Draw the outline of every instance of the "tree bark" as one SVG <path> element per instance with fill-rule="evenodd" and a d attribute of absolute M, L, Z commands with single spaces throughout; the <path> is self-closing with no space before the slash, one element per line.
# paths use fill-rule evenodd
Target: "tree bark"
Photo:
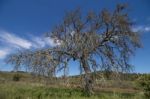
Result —
<path fill-rule="evenodd" d="M 85 74 L 84 78 L 85 84 L 84 88 L 87 95 L 89 96 L 93 94 L 93 82 L 92 77 L 91 70 L 89 66 L 88 61 L 85 59 L 81 59 L 82 64 Z"/>

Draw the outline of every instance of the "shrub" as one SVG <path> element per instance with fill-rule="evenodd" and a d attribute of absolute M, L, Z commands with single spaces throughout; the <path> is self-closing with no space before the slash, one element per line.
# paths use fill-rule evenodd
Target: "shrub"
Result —
<path fill-rule="evenodd" d="M 21 77 L 21 75 L 17 73 L 15 75 L 14 73 L 13 80 L 14 81 L 19 81 Z"/>
<path fill-rule="evenodd" d="M 139 87 L 143 89 L 144 93 L 145 96 L 149 98 L 150 96 L 150 74 L 145 74 L 141 76 L 138 80 L 138 85 L 141 86 Z"/>

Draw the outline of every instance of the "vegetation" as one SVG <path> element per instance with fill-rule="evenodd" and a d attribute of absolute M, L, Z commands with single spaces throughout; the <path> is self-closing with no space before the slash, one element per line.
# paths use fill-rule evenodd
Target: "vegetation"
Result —
<path fill-rule="evenodd" d="M 142 75 L 138 80 L 138 84 L 144 91 L 145 96 L 148 98 L 150 97 L 150 74 L 144 74 L 146 75 Z"/>
<path fill-rule="evenodd" d="M 20 81 L 17 82 L 12 80 L 14 73 L 15 72 L 10 73 L 8 72 L 4 73 L 0 73 L 1 79 L 2 77 L 4 81 L 2 82 L 0 82 L 0 99 L 111 99 L 109 98 L 116 99 L 144 99 L 143 93 L 142 95 L 140 92 L 140 90 L 136 90 L 135 86 L 133 81 L 129 81 L 127 80 L 120 82 L 122 85 L 116 86 L 117 81 L 111 80 L 106 80 L 106 82 L 107 84 L 100 87 L 100 89 L 96 89 L 94 90 L 95 94 L 90 97 L 87 97 L 82 89 L 82 88 L 77 87 L 74 85 L 77 85 L 79 81 L 78 81 L 79 76 L 75 76 L 71 77 L 68 78 L 70 82 L 70 86 L 62 85 L 63 80 L 62 82 L 61 78 L 58 78 L 56 82 L 57 83 L 51 83 L 47 84 L 42 82 L 40 82 L 34 77 L 35 78 L 31 77 L 34 75 L 30 75 L 27 73 L 20 73 L 21 77 Z M 30 79 L 33 78 L 31 83 Z M 44 78 L 45 77 L 41 78 L 44 79 Z M 126 85 L 126 86 L 123 85 L 127 84 Z M 97 86 L 96 86 L 97 88 L 99 87 Z M 126 91 L 125 89 L 126 87 Z"/>
<path fill-rule="evenodd" d="M 19 81 L 21 77 L 17 72 L 15 75 L 14 73 L 13 80 L 15 81 Z"/>
<path fill-rule="evenodd" d="M 87 97 L 84 92 L 82 88 L 77 85 L 79 85 L 80 77 L 81 76 L 71 76 L 67 78 L 69 84 L 67 85 L 63 83 L 64 79 L 61 78 L 63 77 L 60 77 L 56 79 L 58 81 L 52 80 L 47 83 L 47 82 L 43 82 L 43 80 L 45 81 L 45 77 L 39 77 L 41 76 L 36 77 L 33 75 L 29 73 L 17 72 L 20 76 L 21 77 L 19 81 L 17 81 L 17 82 L 12 79 L 15 73 L 16 72 L 0 72 L 0 99 L 111 99 L 109 98 L 116 99 L 146 99 L 146 97 L 144 97 L 144 91 L 135 84 L 137 79 L 135 75 L 136 74 L 123 74 L 126 75 L 130 78 L 135 78 L 132 80 L 128 79 L 124 80 L 121 81 L 108 79 L 104 81 L 97 81 L 97 84 L 94 89 L 94 95 L 90 96 L 92 97 Z M 142 76 L 143 78 L 145 74 L 139 74 L 141 79 Z"/>
<path fill-rule="evenodd" d="M 106 71 L 110 74 L 109 72 L 113 72 L 115 76 L 120 72 L 129 72 L 132 66 L 129 63 L 129 57 L 134 54 L 134 50 L 141 47 L 139 35 L 131 29 L 132 23 L 128 16 L 128 14 L 126 11 L 126 5 L 122 4 L 119 4 L 114 11 L 109 11 L 105 9 L 98 13 L 93 12 L 95 11 L 88 12 L 88 15 L 83 15 L 79 9 L 77 9 L 66 14 L 64 18 L 61 23 L 56 26 L 51 33 L 47 33 L 47 37 L 55 40 L 57 46 L 50 48 L 46 48 L 41 50 L 29 51 L 22 52 L 9 56 L 8 61 L 17 67 L 22 66 L 26 67 L 31 70 L 40 74 L 47 75 L 50 77 L 54 77 L 56 71 L 64 69 L 65 75 L 68 68 L 68 62 L 73 60 L 80 62 L 80 67 L 81 73 L 84 73 L 84 83 L 82 84 L 84 89 L 88 95 L 93 94 L 94 82 L 95 78 L 90 74 L 99 70 Z"/>

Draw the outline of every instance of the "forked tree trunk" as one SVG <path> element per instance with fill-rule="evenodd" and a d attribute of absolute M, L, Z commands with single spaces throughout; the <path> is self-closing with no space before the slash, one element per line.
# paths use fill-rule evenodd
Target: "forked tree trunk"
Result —
<path fill-rule="evenodd" d="M 92 95 L 93 93 L 93 82 L 91 74 L 91 71 L 88 63 L 87 60 L 83 59 L 81 60 L 83 68 L 85 72 L 85 74 L 84 78 L 85 84 L 84 88 L 87 95 Z"/>

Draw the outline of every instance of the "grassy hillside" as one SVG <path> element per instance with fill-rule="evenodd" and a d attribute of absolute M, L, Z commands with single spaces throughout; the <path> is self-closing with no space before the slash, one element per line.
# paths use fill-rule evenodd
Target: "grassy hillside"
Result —
<path fill-rule="evenodd" d="M 58 88 L 54 88 L 47 86 L 34 84 L 30 84 L 17 82 L 17 83 L 12 82 L 10 83 L 0 84 L 0 99 L 111 99 L 109 98 L 116 99 L 143 99 L 141 94 L 139 93 L 130 94 L 125 93 L 109 92 L 97 91 L 94 96 L 88 97 L 84 96 L 82 90 L 78 89 L 64 88 L 62 87 Z"/>
<path fill-rule="evenodd" d="M 142 90 L 138 89 L 134 80 L 114 80 L 110 79 L 104 80 L 97 80 L 95 84 L 95 93 L 93 96 L 89 97 L 87 97 L 85 96 L 83 91 L 82 90 L 82 80 L 80 76 L 75 76 L 69 77 L 66 79 L 62 78 L 64 77 L 50 79 L 42 76 L 34 76 L 29 73 L 19 72 L 20 73 L 10 72 L 0 72 L 0 99 L 111 99 L 109 98 L 116 99 L 144 99 L 144 96 Z M 15 82 L 14 77 L 16 74 L 20 77 L 18 81 L 16 81 Z"/>

